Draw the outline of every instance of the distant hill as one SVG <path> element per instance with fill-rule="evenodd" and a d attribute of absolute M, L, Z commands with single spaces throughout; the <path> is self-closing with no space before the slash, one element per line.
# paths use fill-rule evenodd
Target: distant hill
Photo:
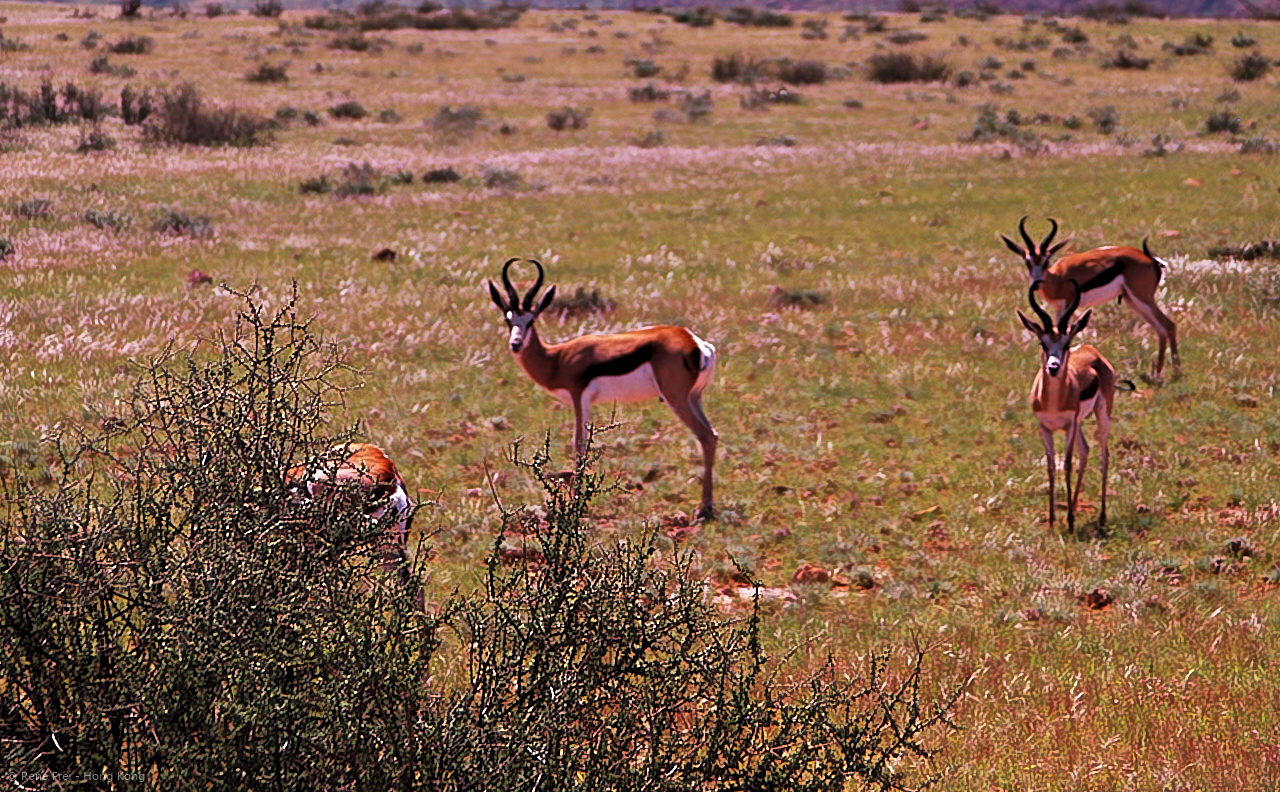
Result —
<path fill-rule="evenodd" d="M 639 7 L 685 8 L 702 7 L 723 10 L 744 6 L 777 11 L 814 11 L 837 12 L 864 11 L 897 11 L 918 6 L 944 6 L 950 9 L 973 8 L 977 5 L 1013 14 L 1051 14 L 1064 17 L 1084 16 L 1093 12 L 1110 10 L 1122 15 L 1139 16 L 1222 18 L 1244 18 L 1256 15 L 1280 20 L 1280 0 L 964 0 L 960 2 L 931 2 L 927 0 L 765 0 L 761 2 L 745 2 L 739 0 L 581 0 L 513 0 L 510 4 L 539 9 L 627 9 Z M 292 9 L 356 8 L 360 0 L 285 0 L 285 7 Z M 471 7 L 484 7 L 500 4 L 495 0 L 463 0 L 447 4 Z M 247 8 L 253 3 L 249 0 L 220 3 L 227 8 Z M 144 0 L 144 5 L 162 7 L 172 6 L 174 0 Z M 198 7 L 206 4 L 201 0 L 183 0 L 185 4 Z M 410 6 L 417 4 L 409 0 L 400 4 Z M 97 3 L 102 6 L 116 3 Z"/>

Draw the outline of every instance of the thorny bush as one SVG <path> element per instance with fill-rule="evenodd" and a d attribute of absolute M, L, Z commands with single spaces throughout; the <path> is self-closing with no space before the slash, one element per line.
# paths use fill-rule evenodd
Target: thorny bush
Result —
<path fill-rule="evenodd" d="M 828 663 L 808 672 L 763 650 L 764 616 L 756 598 L 739 615 L 727 615 L 711 602 L 690 553 L 663 550 L 653 530 L 631 539 L 602 541 L 591 526 L 590 507 L 605 478 L 585 467 L 570 479 L 551 474 L 547 444 L 527 457 L 516 444 L 511 457 L 540 483 L 546 497 L 539 508 L 507 508 L 478 589 L 423 608 L 418 564 L 397 580 L 378 569 L 387 526 L 330 503 L 301 501 L 290 493 L 281 471 L 353 436 L 325 431 L 353 378 L 332 346 L 319 342 L 291 301 L 274 313 L 245 295 L 243 311 L 209 355 L 171 355 L 144 367 L 127 415 L 104 419 L 95 432 L 55 437 L 50 453 L 53 482 L 6 473 L 0 546 L 0 750 L 4 766 L 24 772 L 140 773 L 145 788 L 656 790 L 839 790 L 851 779 L 885 790 L 929 782 L 906 769 L 946 727 L 953 700 L 922 701 L 920 649 L 903 668 L 875 654 L 857 676 Z"/>

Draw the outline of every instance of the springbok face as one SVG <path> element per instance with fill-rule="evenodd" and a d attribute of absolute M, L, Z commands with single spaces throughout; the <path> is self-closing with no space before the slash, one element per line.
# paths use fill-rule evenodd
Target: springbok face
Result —
<path fill-rule="evenodd" d="M 544 280 L 544 269 L 538 261 L 533 261 L 539 273 L 534 284 L 525 294 L 522 302 L 509 277 L 509 268 L 519 258 L 512 258 L 505 263 L 502 274 L 503 285 L 507 296 L 506 300 L 493 282 L 487 281 L 488 293 L 492 300 L 502 313 L 509 329 L 509 346 L 513 354 L 519 354 L 523 349 L 533 324 L 538 317 L 554 300 L 556 287 L 552 286 L 545 294 L 537 306 L 533 307 L 533 300 Z"/>
<path fill-rule="evenodd" d="M 1052 257 L 1071 240 L 1064 240 L 1050 247 L 1050 243 L 1058 230 L 1058 225 L 1053 218 L 1049 218 L 1052 227 L 1050 232 L 1038 246 L 1025 230 L 1026 215 L 1019 222 L 1019 232 L 1028 247 L 1024 249 L 1002 233 L 1001 238 L 1009 249 L 1023 259 L 1028 271 L 1029 277 L 1033 284 L 1037 284 L 1044 279 L 1052 261 Z"/>
<path fill-rule="evenodd" d="M 1035 299 L 1035 294 L 1040 282 L 1036 282 L 1029 288 L 1028 297 L 1031 306 L 1042 322 L 1038 325 L 1031 321 L 1019 310 L 1017 314 L 1027 330 L 1039 340 L 1042 350 L 1042 359 L 1045 374 L 1052 378 L 1058 377 L 1060 373 L 1066 370 L 1071 344 L 1075 338 L 1087 325 L 1091 317 L 1092 311 L 1086 311 L 1079 321 L 1068 329 L 1071 315 L 1078 306 L 1080 299 L 1080 293 L 1077 285 L 1075 298 L 1056 326 L 1047 312 L 1042 309 Z"/>

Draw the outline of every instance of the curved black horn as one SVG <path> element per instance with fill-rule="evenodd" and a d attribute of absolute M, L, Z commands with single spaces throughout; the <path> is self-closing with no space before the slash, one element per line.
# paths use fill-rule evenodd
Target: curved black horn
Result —
<path fill-rule="evenodd" d="M 1025 216 L 1020 220 L 1019 227 L 1019 231 L 1026 245 L 1029 252 L 1034 253 L 1036 250 L 1036 245 L 1029 235 L 1025 228 L 1025 223 L 1028 218 L 1029 217 Z"/>
<path fill-rule="evenodd" d="M 1041 254 L 1046 253 L 1048 247 L 1058 230 L 1058 225 L 1055 219 L 1052 218 L 1048 218 L 1052 227 L 1050 233 L 1045 238 L 1041 244 L 1039 249 Z"/>
<path fill-rule="evenodd" d="M 540 262 L 535 259 L 528 259 L 538 270 L 537 278 L 534 284 L 525 294 L 522 307 L 526 311 L 530 311 L 533 307 L 533 300 L 537 292 L 541 287 L 544 281 L 545 274 L 543 266 Z"/>
<path fill-rule="evenodd" d="M 1060 317 L 1058 325 L 1058 331 L 1065 334 L 1068 330 L 1071 318 L 1081 301 L 1081 290 L 1079 284 L 1073 280 L 1068 281 L 1074 288 L 1074 296 L 1068 308 Z"/>
<path fill-rule="evenodd" d="M 1036 301 L 1035 294 L 1040 285 L 1040 281 L 1036 281 L 1029 287 L 1028 294 L 1029 304 L 1039 318 L 1044 332 L 1049 332 L 1053 327 L 1053 322 L 1052 318 Z"/>
<path fill-rule="evenodd" d="M 513 311 L 518 308 L 519 298 L 517 293 L 509 277 L 509 270 L 512 264 L 520 260 L 517 256 L 508 260 L 503 267 L 502 276 L 503 285 L 509 299 L 509 310 Z"/>

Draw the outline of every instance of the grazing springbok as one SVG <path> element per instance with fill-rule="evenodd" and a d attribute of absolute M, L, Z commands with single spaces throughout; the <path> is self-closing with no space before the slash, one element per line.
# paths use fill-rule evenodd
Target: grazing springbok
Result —
<path fill-rule="evenodd" d="M 537 269 L 537 279 L 521 300 L 508 275 L 512 265 L 521 259 L 511 258 L 503 266 L 502 279 L 506 300 L 493 281 L 487 281 L 489 295 L 503 314 L 509 329 L 509 346 L 520 367 L 539 386 L 561 402 L 572 407 L 575 415 L 574 446 L 579 462 L 584 453 L 591 408 L 595 403 L 632 402 L 660 398 L 695 435 L 703 453 L 704 473 L 699 518 L 708 519 L 714 517 L 713 473 L 718 437 L 703 411 L 701 395 L 714 376 L 716 348 L 681 326 L 654 326 L 610 335 L 586 335 L 558 344 L 544 345 L 533 323 L 554 301 L 556 286 L 550 287 L 535 307 L 534 298 L 544 282 L 545 270 L 538 260 L 529 260 Z"/>
<path fill-rule="evenodd" d="M 341 502 L 361 511 L 371 520 L 380 521 L 390 513 L 394 518 L 391 528 L 393 545 L 384 555 L 382 564 L 384 571 L 397 573 L 403 582 L 407 580 L 407 571 L 404 567 L 407 539 L 412 526 L 414 506 L 408 494 L 406 485 L 392 460 L 378 446 L 362 443 L 348 443 L 334 448 L 305 465 L 297 466 L 287 471 L 286 480 L 299 497 L 308 500 L 322 500 L 340 498 Z"/>
<path fill-rule="evenodd" d="M 1031 387 L 1030 404 L 1038 421 L 1046 453 L 1049 489 L 1049 526 L 1053 526 L 1055 518 L 1055 460 L 1054 432 L 1062 431 L 1066 433 L 1064 475 L 1067 487 L 1067 528 L 1073 532 L 1076 507 L 1088 459 L 1089 448 L 1082 430 L 1082 422 L 1092 413 L 1097 419 L 1097 441 L 1100 447 L 1102 482 L 1098 526 L 1106 523 L 1106 498 L 1109 458 L 1108 440 L 1116 385 L 1114 367 L 1091 345 L 1082 345 L 1070 350 L 1071 342 L 1088 324 L 1092 311 L 1088 311 L 1068 330 L 1071 318 L 1080 301 L 1080 292 L 1076 292 L 1068 308 L 1055 325 L 1050 315 L 1037 304 L 1034 285 L 1028 289 L 1028 299 L 1041 324 L 1034 323 L 1019 310 L 1017 314 L 1025 327 L 1040 341 L 1042 365 Z M 1073 450 L 1080 452 L 1080 466 L 1073 491 L 1072 484 Z"/>
<path fill-rule="evenodd" d="M 1115 298 L 1127 302 L 1134 312 L 1155 330 L 1159 345 L 1154 376 L 1160 377 L 1163 370 L 1166 348 L 1170 348 L 1173 367 L 1180 367 L 1175 323 L 1158 307 L 1155 295 L 1162 278 L 1165 264 L 1151 253 L 1144 238 L 1142 249 L 1120 246 L 1106 246 L 1052 260 L 1053 255 L 1069 242 L 1069 239 L 1049 247 L 1059 227 L 1055 219 L 1050 218 L 1051 231 L 1038 246 L 1025 230 L 1026 216 L 1019 222 L 1019 231 L 1027 246 L 1023 248 L 1006 236 L 1001 237 L 1009 249 L 1024 259 L 1032 285 L 1040 284 L 1040 293 L 1061 319 L 1068 311 L 1063 311 L 1079 287 L 1079 307 L 1090 308 Z"/>

